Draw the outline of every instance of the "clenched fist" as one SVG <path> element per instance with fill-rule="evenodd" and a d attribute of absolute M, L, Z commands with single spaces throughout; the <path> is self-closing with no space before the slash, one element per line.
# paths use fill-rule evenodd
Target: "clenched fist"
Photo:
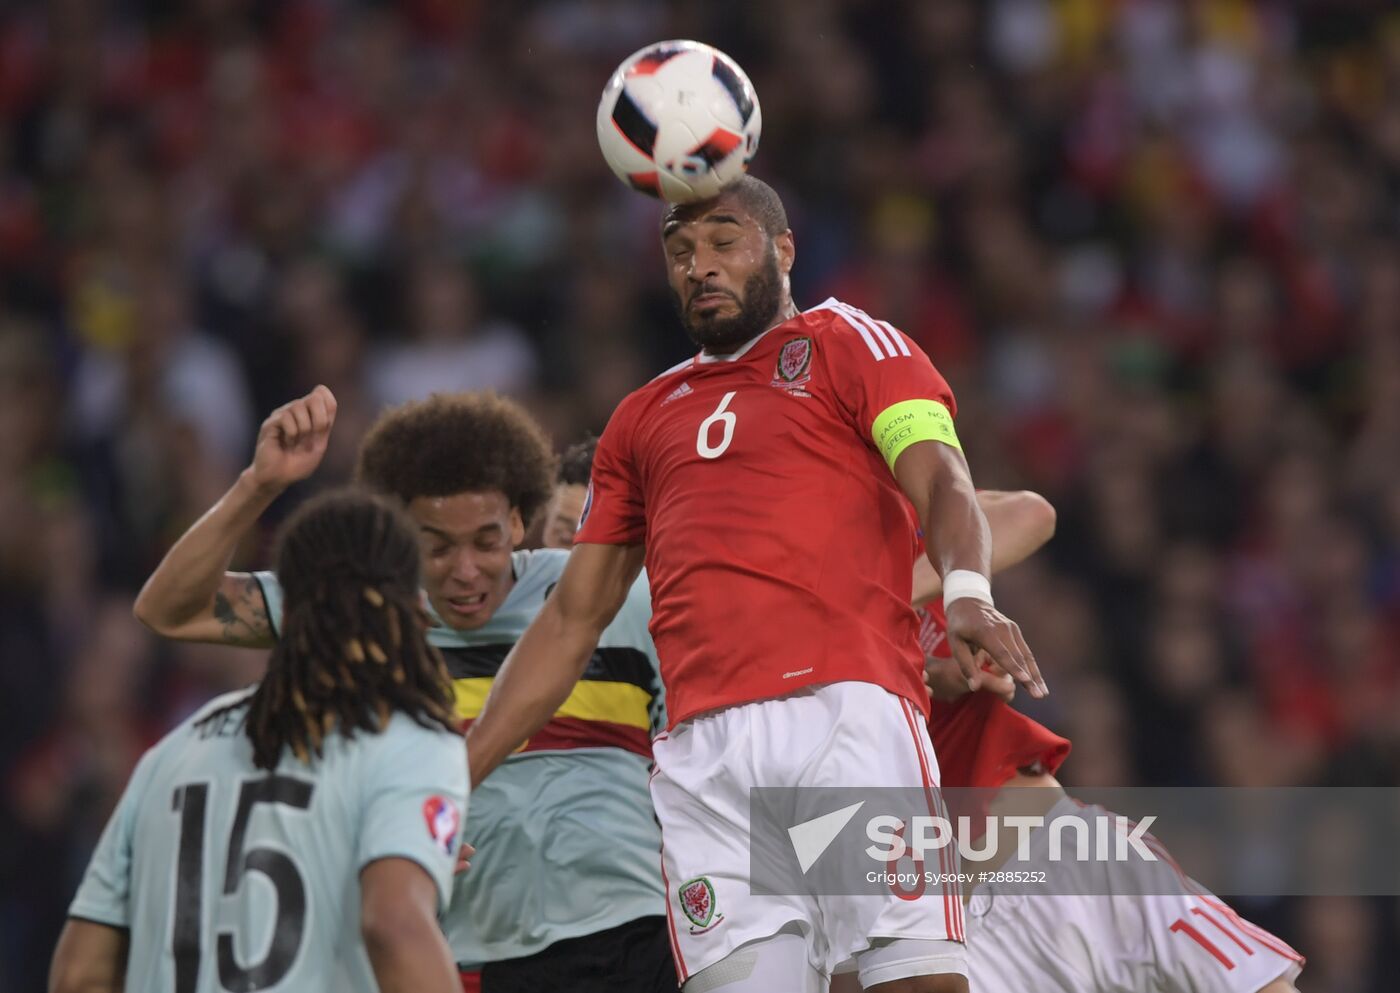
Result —
<path fill-rule="evenodd" d="M 318 385 L 311 392 L 276 409 L 264 421 L 259 431 L 253 461 L 248 470 L 253 482 L 263 491 L 278 492 L 311 475 L 324 457 L 337 409 L 336 398 L 326 386 Z"/>

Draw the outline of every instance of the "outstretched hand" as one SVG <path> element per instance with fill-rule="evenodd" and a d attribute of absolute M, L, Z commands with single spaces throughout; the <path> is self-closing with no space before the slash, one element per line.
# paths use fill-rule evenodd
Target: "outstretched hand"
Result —
<path fill-rule="evenodd" d="M 962 597 L 949 604 L 945 610 L 949 640 L 953 656 L 971 689 L 981 689 L 986 675 L 977 659 L 981 652 L 1028 691 L 1033 698 L 1048 696 L 1048 689 L 1041 675 L 1034 657 L 1022 636 L 1018 625 L 984 601 L 971 597 Z"/>

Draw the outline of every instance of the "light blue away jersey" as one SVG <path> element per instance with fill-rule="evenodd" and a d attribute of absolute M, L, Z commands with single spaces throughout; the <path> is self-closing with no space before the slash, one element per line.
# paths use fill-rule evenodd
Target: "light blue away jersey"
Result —
<path fill-rule="evenodd" d="M 444 926 L 458 963 L 470 965 L 530 955 L 559 940 L 591 934 L 641 917 L 666 913 L 660 871 L 660 833 L 652 809 L 648 786 L 651 734 L 666 724 L 657 656 L 647 628 L 651 614 L 649 589 L 642 577 L 604 634 L 578 685 L 550 722 L 475 789 L 463 839 L 477 848 L 470 871 L 459 876 Z M 468 720 L 478 715 L 498 669 L 558 580 L 569 553 L 548 549 L 513 553 L 515 585 L 493 619 L 476 631 L 457 631 L 437 622 L 428 637 L 443 653 L 453 677 L 459 715 Z M 281 592 L 272 573 L 258 573 L 275 631 L 281 627 Z"/>
<path fill-rule="evenodd" d="M 167 735 L 142 758 L 102 836 L 70 910 L 72 916 L 131 930 L 125 989 L 190 993 L 378 990 L 360 935 L 360 869 L 381 857 L 402 857 L 419 863 L 436 882 L 442 907 L 450 896 L 461 821 L 467 807 L 466 755 L 461 736 L 395 714 L 381 734 L 330 735 L 321 758 L 303 764 L 288 749 L 272 772 L 255 768 L 244 724 L 252 689 L 219 697 Z"/>

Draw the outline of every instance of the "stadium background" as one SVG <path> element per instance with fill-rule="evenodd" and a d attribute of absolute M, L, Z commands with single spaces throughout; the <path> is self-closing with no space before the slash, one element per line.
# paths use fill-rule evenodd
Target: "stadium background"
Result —
<path fill-rule="evenodd" d="M 1400 17 L 1380 3 L 1175 3 L 1164 0 L 798 0 L 670 5 L 642 0 L 362 3 L 332 0 L 50 1 L 0 12 L 0 990 L 35 990 L 84 861 L 140 749 L 212 693 L 257 676 L 258 655 L 159 643 L 130 618 L 132 594 L 166 547 L 233 479 L 266 410 L 322 381 L 338 394 L 341 414 L 318 486 L 345 479 L 360 432 L 380 406 L 436 389 L 493 387 L 525 399 L 563 445 L 602 425 L 620 396 L 689 352 L 664 292 L 652 202 L 625 190 L 604 167 L 594 142 L 594 103 L 611 68 L 630 51 L 662 37 L 696 37 L 729 50 L 752 75 L 766 124 L 754 170 L 784 193 L 797 237 L 796 297 L 806 306 L 833 292 L 901 326 L 927 348 L 960 397 L 960 430 L 981 486 L 1036 488 L 1059 508 L 1059 534 L 1048 551 L 998 582 L 999 598 L 1023 626 L 1055 691 L 1034 714 L 1076 742 L 1063 778 L 1072 785 L 1398 784 L 1400 759 Z M 1395 988 L 1381 956 L 1400 942 L 1396 902 L 1334 898 L 1246 903 L 1240 908 L 1309 955 L 1306 990 L 1361 993 Z M 264 563 L 266 535 L 245 549 L 243 565 Z"/>

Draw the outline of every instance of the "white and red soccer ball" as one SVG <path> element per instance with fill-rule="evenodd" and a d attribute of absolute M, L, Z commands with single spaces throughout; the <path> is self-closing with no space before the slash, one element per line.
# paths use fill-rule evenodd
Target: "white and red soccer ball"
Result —
<path fill-rule="evenodd" d="M 611 169 L 629 186 L 671 202 L 685 203 L 714 197 L 726 185 L 742 176 L 757 150 L 761 129 L 761 112 L 755 90 L 740 66 L 721 51 L 697 41 L 677 40 L 653 44 L 633 54 L 619 66 L 604 89 L 597 115 L 597 132 L 601 150 Z"/>

